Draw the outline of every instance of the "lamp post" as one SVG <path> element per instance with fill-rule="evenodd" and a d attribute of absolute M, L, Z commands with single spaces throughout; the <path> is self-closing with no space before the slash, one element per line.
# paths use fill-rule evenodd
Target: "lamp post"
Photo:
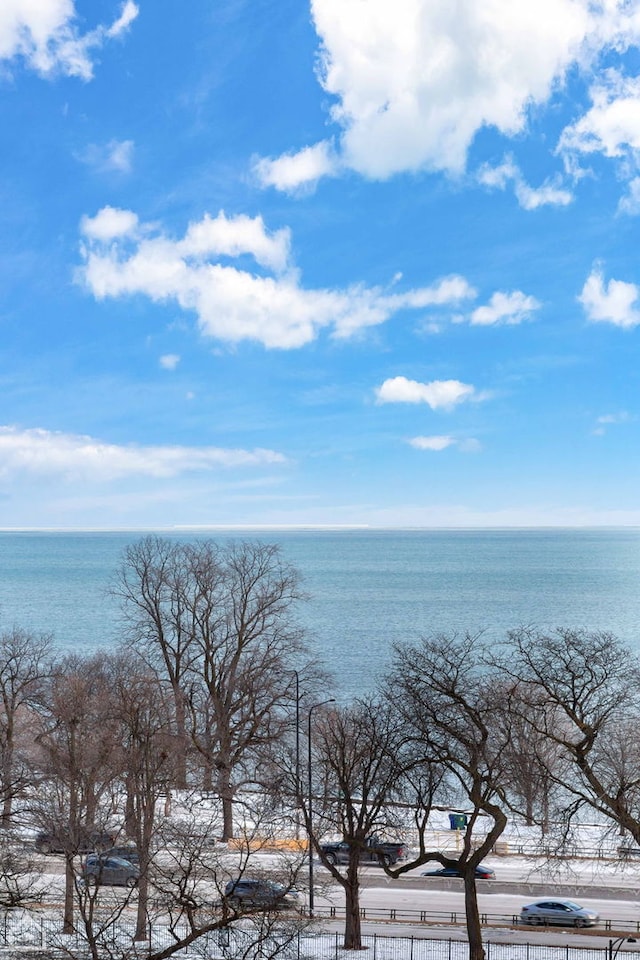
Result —
<path fill-rule="evenodd" d="M 608 943 L 608 960 L 615 960 L 622 945 L 625 942 L 635 943 L 636 939 L 632 937 L 624 936 L 614 939 L 610 939 Z"/>
<path fill-rule="evenodd" d="M 295 836 L 297 842 L 300 838 L 300 817 L 299 813 L 301 790 L 300 748 L 300 679 L 298 670 L 293 670 L 292 672 L 295 678 L 295 781 L 296 795 L 295 799 L 296 807 L 296 813 Z"/>
<path fill-rule="evenodd" d="M 312 779 L 312 742 L 311 738 L 312 724 L 312 714 L 315 709 L 324 705 L 335 702 L 335 698 L 331 698 L 311 705 L 308 712 L 308 767 L 307 771 L 308 775 L 308 806 L 307 821 L 308 843 L 309 867 L 309 916 L 314 917 L 314 881 L 313 858 L 312 827 L 312 814 L 313 802 Z"/>

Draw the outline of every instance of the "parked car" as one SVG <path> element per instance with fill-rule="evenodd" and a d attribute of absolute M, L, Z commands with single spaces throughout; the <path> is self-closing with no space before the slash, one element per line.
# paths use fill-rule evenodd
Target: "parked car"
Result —
<path fill-rule="evenodd" d="M 114 834 L 104 830 L 81 828 L 76 837 L 72 838 L 63 831 L 40 831 L 35 838 L 34 846 L 36 851 L 43 854 L 58 853 L 63 853 L 68 850 L 73 853 L 85 853 L 108 848 L 112 846 L 115 840 Z"/>
<path fill-rule="evenodd" d="M 139 880 L 139 868 L 127 860 L 115 857 L 92 854 L 86 858 L 82 871 L 83 880 L 88 884 L 135 887 Z"/>
<path fill-rule="evenodd" d="M 269 880 L 242 877 L 228 882 L 224 892 L 224 900 L 234 909 L 242 908 L 279 909 L 294 909 L 299 906 L 299 893 L 281 884 Z"/>
<path fill-rule="evenodd" d="M 113 846 L 101 852 L 101 855 L 105 857 L 114 857 L 126 860 L 134 865 L 139 866 L 140 859 L 138 850 L 134 845 L 127 844 Z"/>
<path fill-rule="evenodd" d="M 582 907 L 578 904 L 569 900 L 541 900 L 522 907 L 520 915 L 521 922 L 529 924 L 557 924 L 565 926 L 585 927 L 596 925 L 601 919 L 596 912 Z"/>
<path fill-rule="evenodd" d="M 421 876 L 446 877 L 462 877 L 462 873 L 459 867 L 444 867 L 434 870 L 422 872 Z M 475 879 L 495 879 L 495 871 L 491 868 L 481 864 L 475 867 Z"/>
<path fill-rule="evenodd" d="M 389 842 L 383 841 L 375 834 L 366 839 L 360 851 L 360 863 L 392 865 L 408 857 L 408 847 L 403 841 L 393 841 Z M 348 863 L 351 845 L 345 841 L 340 842 L 325 843 L 320 846 L 325 859 L 330 865 L 344 864 Z"/>

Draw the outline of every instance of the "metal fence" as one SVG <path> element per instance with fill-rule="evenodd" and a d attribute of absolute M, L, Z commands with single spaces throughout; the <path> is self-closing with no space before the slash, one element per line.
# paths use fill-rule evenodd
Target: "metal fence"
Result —
<path fill-rule="evenodd" d="M 342 935 L 338 933 L 310 934 L 290 931 L 285 935 L 261 936 L 247 929 L 229 928 L 204 936 L 174 955 L 179 960 L 267 960 L 276 957 L 282 960 L 353 960 L 353 951 L 344 951 Z M 0 959 L 13 960 L 17 955 L 26 959 L 65 957 L 85 960 L 89 955 L 87 943 L 80 934 L 65 937 L 61 935 L 60 921 L 52 918 L 14 915 L 3 917 L 0 927 Z M 638 960 L 639 952 L 623 949 L 625 945 L 621 938 L 600 941 L 595 946 L 551 946 L 540 944 L 484 941 L 487 960 L 612 960 Z M 362 937 L 368 960 L 468 960 L 467 941 L 451 939 L 429 939 L 422 937 L 398 937 L 374 934 Z M 149 954 L 169 947 L 175 940 L 168 928 L 155 927 L 150 941 L 143 943 L 133 943 L 133 928 L 124 924 L 104 947 L 105 956 L 134 960 L 145 960 Z M 187 933 L 186 929 L 173 931 L 178 935 Z"/>

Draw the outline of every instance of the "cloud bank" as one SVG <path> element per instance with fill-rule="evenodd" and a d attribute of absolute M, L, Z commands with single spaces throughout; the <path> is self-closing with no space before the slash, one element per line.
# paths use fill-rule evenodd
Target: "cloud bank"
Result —
<path fill-rule="evenodd" d="M 465 171 L 470 146 L 481 129 L 491 127 L 507 138 L 524 134 L 533 109 L 547 104 L 562 88 L 569 70 L 576 68 L 596 75 L 591 94 L 594 106 L 562 133 L 557 151 L 568 155 L 599 150 L 611 157 L 636 141 L 640 129 L 636 80 L 611 70 L 597 73 L 606 53 L 616 54 L 639 42 L 640 24 L 636 6 L 623 0 L 540 0 L 535 5 L 525 0 L 457 0 L 399 0 L 394 5 L 382 0 L 311 0 L 312 17 L 320 41 L 318 77 L 324 91 L 334 99 L 330 117 L 341 132 L 336 140 L 323 140 L 277 157 L 260 160 L 254 168 L 263 185 L 292 192 L 314 185 L 320 177 L 351 169 L 370 179 L 383 180 L 401 172 L 432 171 L 457 176 Z M 529 187 L 515 167 L 501 170 L 502 188 L 511 180 L 520 204 L 529 211 L 545 204 L 566 205 L 572 195 L 551 179 L 538 188 Z"/>

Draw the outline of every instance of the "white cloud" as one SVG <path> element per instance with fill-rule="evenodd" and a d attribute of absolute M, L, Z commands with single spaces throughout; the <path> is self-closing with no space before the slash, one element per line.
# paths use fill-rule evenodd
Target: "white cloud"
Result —
<path fill-rule="evenodd" d="M 441 451 L 457 443 L 454 438 L 449 436 L 437 436 L 418 436 L 409 440 L 410 445 L 417 449 L 433 451 Z"/>
<path fill-rule="evenodd" d="M 83 216 L 80 226 L 81 232 L 90 240 L 106 242 L 119 238 L 135 234 L 138 226 L 138 217 L 130 211 L 104 206 L 94 218 Z"/>
<path fill-rule="evenodd" d="M 381 386 L 376 389 L 376 398 L 379 403 L 407 403 L 414 404 L 425 403 L 432 409 L 442 409 L 449 410 L 461 403 L 474 399 L 484 399 L 485 395 L 478 394 L 472 385 L 465 384 L 457 380 L 435 381 L 424 383 L 399 376 L 384 381 Z"/>
<path fill-rule="evenodd" d="M 291 193 L 311 190 L 320 178 L 337 174 L 339 167 L 339 163 L 332 145 L 329 141 L 322 141 L 314 145 L 306 147 L 297 152 L 285 154 L 277 158 L 261 158 L 254 164 L 254 172 L 262 186 L 272 186 L 281 191 Z"/>
<path fill-rule="evenodd" d="M 338 167 L 350 168 L 369 178 L 383 179 L 402 171 L 432 170 L 458 174 L 464 170 L 470 144 L 482 127 L 491 126 L 510 138 L 525 131 L 531 106 L 546 103 L 562 83 L 570 67 L 595 62 L 603 49 L 615 42 L 621 46 L 638 38 L 638 24 L 631 4 L 618 0 L 594 3 L 589 0 L 493 0 L 489 4 L 471 0 L 399 0 L 395 3 L 377 0 L 312 0 L 312 17 L 321 42 L 319 76 L 325 91 L 335 99 L 331 118 L 342 128 L 335 159 L 328 172 L 335 173 Z M 533 191 L 521 184 L 519 201 L 531 208 L 546 203 L 567 203 L 567 194 L 550 184 Z M 269 182 L 288 190 L 301 174 L 303 151 L 280 158 L 293 161 L 291 175 L 272 176 Z M 279 159 L 266 161 L 265 171 L 277 171 Z M 306 175 L 318 178 L 319 169 Z"/>
<path fill-rule="evenodd" d="M 252 218 L 242 214 L 228 219 L 222 210 L 215 219 L 206 214 L 201 221 L 190 224 L 184 239 L 177 246 L 178 253 L 182 256 L 204 259 L 212 255 L 217 256 L 237 257 L 249 253 L 259 264 L 278 273 L 285 271 L 289 265 L 290 251 L 290 232 L 287 227 L 270 233 L 266 230 L 261 216 Z"/>
<path fill-rule="evenodd" d="M 92 79 L 93 71 L 91 52 L 100 48 L 106 40 L 121 36 L 138 15 L 138 6 L 131 0 L 126 0 L 114 22 L 109 26 L 99 26 L 83 35 L 79 32 L 76 22 L 76 12 L 73 0 L 3 0 L 0 4 L 0 60 L 12 60 L 19 57 L 32 69 L 43 75 L 51 74 L 57 71 L 86 80 Z"/>
<path fill-rule="evenodd" d="M 629 422 L 632 419 L 629 413 L 625 411 L 622 411 L 616 414 L 612 414 L 602 415 L 598 417 L 596 422 L 599 424 L 617 424 Z"/>
<path fill-rule="evenodd" d="M 618 212 L 620 213 L 634 216 L 640 214 L 640 177 L 634 177 L 627 183 L 627 194 L 620 199 L 618 206 Z"/>
<path fill-rule="evenodd" d="M 601 152 L 608 157 L 620 157 L 629 151 L 638 151 L 640 147 L 640 78 L 623 76 L 617 71 L 609 70 L 601 82 L 591 88 L 590 93 L 593 105 L 590 110 L 575 123 L 564 129 L 557 150 L 570 156 L 575 153 L 586 154 Z"/>
<path fill-rule="evenodd" d="M 139 9 L 136 3 L 131 0 L 126 0 L 122 8 L 120 16 L 116 20 L 106 31 L 107 36 L 114 38 L 121 36 L 129 27 L 138 15 Z"/>
<path fill-rule="evenodd" d="M 475 296 L 475 291 L 462 276 L 444 277 L 431 286 L 410 289 L 403 293 L 389 293 L 382 289 L 355 285 L 342 290 L 305 289 L 291 262 L 289 229 L 268 232 L 261 217 L 226 217 L 224 213 L 190 224 L 184 238 L 173 241 L 159 232 L 157 227 L 141 224 L 133 212 L 106 207 L 94 217 L 83 217 L 80 227 L 84 238 L 81 248 L 84 264 L 78 275 L 98 299 L 142 294 L 157 302 L 173 299 L 182 309 L 196 312 L 202 335 L 233 343 L 250 338 L 270 348 L 296 348 L 312 341 L 324 327 L 337 337 L 348 337 L 367 327 L 383 323 L 398 311 L 452 305 Z M 244 263 L 240 266 L 219 261 L 221 257 L 251 257 L 257 266 L 271 271 L 275 276 L 266 275 Z"/>
<path fill-rule="evenodd" d="M 90 437 L 33 429 L 21 430 L 12 426 L 1 426 L 0 431 L 0 476 L 22 473 L 44 476 L 60 475 L 108 481 L 131 476 L 144 476 L 156 478 L 168 478 L 194 472 L 208 471 L 223 468 L 260 466 L 285 462 L 285 456 L 274 451 L 262 449 L 247 450 L 206 447 L 121 445 L 109 444 Z"/>
<path fill-rule="evenodd" d="M 172 371 L 176 369 L 181 359 L 179 355 L 175 354 L 166 354 L 161 356 L 159 360 L 160 366 L 164 369 Z"/>
<path fill-rule="evenodd" d="M 467 438 L 459 440 L 450 436 L 436 435 L 431 436 L 419 436 L 412 438 L 407 442 L 416 449 L 437 452 L 444 450 L 451 447 L 456 447 L 459 451 L 467 453 L 478 452 L 481 448 L 480 443 L 474 438 Z"/>
<path fill-rule="evenodd" d="M 640 288 L 635 284 L 617 280 L 611 280 L 606 285 L 601 270 L 596 267 L 586 281 L 578 299 L 585 311 L 589 320 L 593 322 L 607 322 L 623 328 L 632 328 L 640 323 L 640 306 L 638 302 L 640 297 Z"/>
<path fill-rule="evenodd" d="M 593 435 L 600 436 L 605 435 L 607 428 L 613 425 L 618 425 L 628 423 L 635 419 L 626 411 L 620 411 L 619 413 L 602 415 L 596 418 L 596 427 L 592 430 Z"/>
<path fill-rule="evenodd" d="M 130 140 L 122 141 L 112 140 L 103 145 L 90 144 L 82 152 L 77 155 L 79 160 L 100 172 L 107 173 L 113 172 L 120 173 L 131 173 L 133 162 L 134 143 Z"/>
<path fill-rule="evenodd" d="M 539 188 L 534 188 L 527 184 L 520 170 L 511 157 L 507 157 L 502 163 L 496 166 L 485 164 L 478 170 L 477 175 L 478 182 L 487 187 L 504 190 L 512 182 L 515 194 L 519 204 L 524 210 L 534 210 L 546 205 L 566 206 L 573 201 L 573 194 L 562 187 L 557 179 L 547 179 Z"/>
<path fill-rule="evenodd" d="M 528 318 L 532 311 L 539 309 L 540 303 L 532 296 L 526 295 L 520 291 L 515 291 L 507 293 L 497 291 L 493 294 L 488 304 L 477 308 L 470 314 L 470 323 L 474 325 L 519 324 Z"/>

